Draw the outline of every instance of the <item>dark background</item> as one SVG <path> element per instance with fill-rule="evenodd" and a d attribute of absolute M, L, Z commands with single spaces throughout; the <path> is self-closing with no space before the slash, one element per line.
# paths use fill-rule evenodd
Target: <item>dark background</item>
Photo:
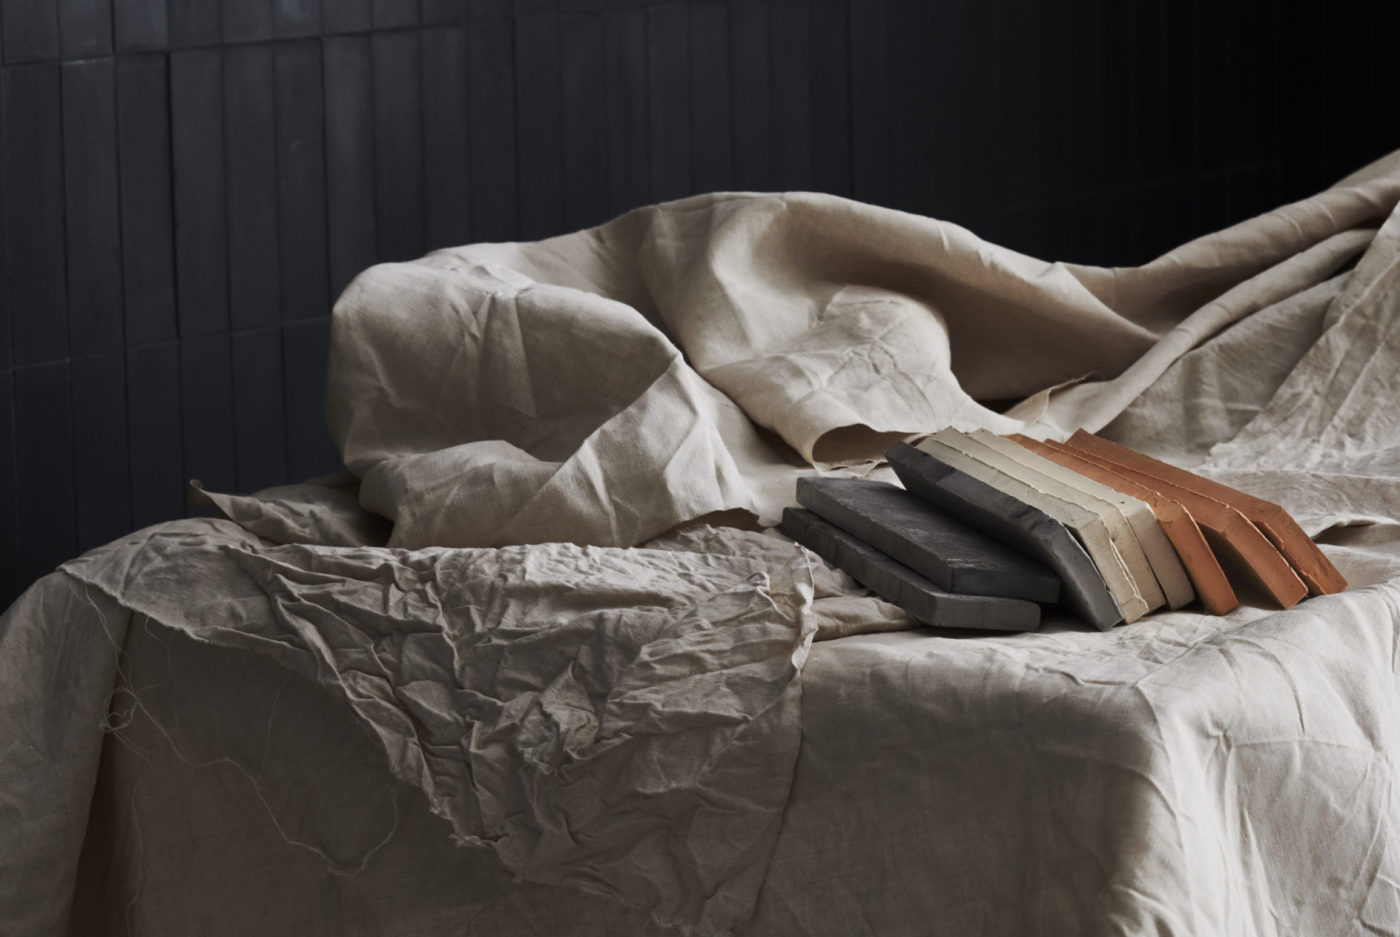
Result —
<path fill-rule="evenodd" d="M 1383 4 L 1325 5 L 1291 18 L 1263 0 L 954 0 L 746 0 L 652 3 L 618 0 L 0 0 L 0 606 L 63 559 L 138 527 L 183 514 L 187 478 L 219 491 L 246 491 L 337 469 L 321 409 L 329 309 L 338 291 L 364 266 L 468 241 L 538 238 L 594 224 L 637 205 L 715 189 L 815 189 L 954 220 L 992 240 L 1048 259 L 1135 265 L 1180 242 L 1313 191 L 1399 144 L 1381 75 L 1392 34 L 1380 27 Z"/>

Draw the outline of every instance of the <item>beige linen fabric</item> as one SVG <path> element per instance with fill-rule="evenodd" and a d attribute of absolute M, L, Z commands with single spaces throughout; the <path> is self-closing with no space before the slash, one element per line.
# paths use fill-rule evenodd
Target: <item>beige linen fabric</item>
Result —
<path fill-rule="evenodd" d="M 1 619 L 0 822 L 20 850 L 0 850 L 0 931 L 143 934 L 544 935 L 735 933 L 748 937 L 948 934 L 1400 934 L 1397 669 L 1400 614 L 1400 430 L 1395 403 L 1399 161 L 1390 158 L 1320 195 L 1197 241 L 1133 271 L 1049 264 L 997 248 L 954 226 L 817 195 L 712 195 L 637 211 L 600 228 L 536 244 L 475 245 L 365 272 L 336 306 L 328 400 L 332 429 L 355 476 L 245 496 L 211 496 L 230 517 L 154 527 L 87 556 L 38 584 Z M 1082 425 L 1282 502 L 1321 538 L 1353 588 L 1276 613 L 1247 604 L 1223 619 L 1170 611 L 1100 635 L 1053 614 L 1041 634 L 987 637 L 922 630 L 778 537 L 702 522 L 722 510 L 771 521 L 804 471 L 870 472 L 889 438 L 949 426 L 1060 435 Z M 1006 416 L 976 402 L 1032 395 Z"/>

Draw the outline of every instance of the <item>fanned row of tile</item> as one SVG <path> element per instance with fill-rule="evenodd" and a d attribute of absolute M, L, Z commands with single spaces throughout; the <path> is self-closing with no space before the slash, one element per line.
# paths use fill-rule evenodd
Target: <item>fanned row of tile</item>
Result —
<path fill-rule="evenodd" d="M 1206 613 L 1221 615 L 1238 606 L 1240 589 L 1286 609 L 1310 594 L 1331 594 L 1347 587 L 1343 577 L 1283 508 L 1082 431 L 1061 443 L 947 429 L 913 446 L 898 442 L 885 455 L 904 486 L 856 479 L 804 478 L 798 482 L 798 507 L 785 511 L 781 530 L 924 623 L 941 627 L 1025 632 L 1039 628 L 1042 605 L 1059 604 L 1102 631 L 1162 608 L 1178 609 L 1197 602 Z"/>

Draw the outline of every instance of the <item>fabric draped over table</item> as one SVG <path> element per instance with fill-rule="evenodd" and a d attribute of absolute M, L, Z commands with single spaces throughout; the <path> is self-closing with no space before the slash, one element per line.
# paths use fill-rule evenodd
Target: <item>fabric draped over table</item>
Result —
<path fill-rule="evenodd" d="M 709 195 L 638 210 L 598 228 L 537 243 L 471 245 L 365 271 L 335 306 L 327 398 L 329 425 L 353 475 L 245 495 L 208 494 L 227 517 L 162 524 L 98 549 L 41 581 L 0 619 L 0 729 L 0 824 L 22 848 L 0 850 L 0 930 L 21 935 L 93 931 L 372 935 L 439 933 L 828 935 L 954 933 L 1400 933 L 1400 805 L 1391 767 L 1400 749 L 1400 713 L 1394 705 L 1400 612 L 1400 157 L 1389 157 L 1326 191 L 1125 270 L 1045 263 L 985 242 L 959 226 L 821 195 Z M 989 637 L 925 630 L 782 538 L 733 526 L 774 522 L 804 472 L 889 476 L 878 458 L 892 439 L 951 426 L 1058 436 L 1082 426 L 1281 502 L 1321 539 L 1353 587 L 1277 614 L 1248 604 L 1223 619 L 1171 611 L 1101 635 L 1053 614 L 1041 634 Z"/>

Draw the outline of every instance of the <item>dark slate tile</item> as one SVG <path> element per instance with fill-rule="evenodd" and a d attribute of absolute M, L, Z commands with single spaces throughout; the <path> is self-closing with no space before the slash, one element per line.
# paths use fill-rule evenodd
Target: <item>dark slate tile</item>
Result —
<path fill-rule="evenodd" d="M 518 199 L 522 237 L 536 239 L 564 233 L 564 158 L 562 134 L 562 87 L 559 18 L 554 15 L 539 14 L 518 17 L 515 22 L 517 154 L 519 178 Z"/>
<path fill-rule="evenodd" d="M 416 258 L 424 253 L 424 213 L 421 74 L 419 38 L 416 32 L 376 33 L 371 39 L 376 163 L 375 169 L 377 259 L 381 261 L 402 261 Z"/>
<path fill-rule="evenodd" d="M 583 13 L 560 16 L 563 63 L 563 148 L 568 157 L 564 162 L 564 230 L 576 230 L 601 223 L 609 217 L 608 202 L 607 140 L 610 133 L 607 106 L 607 83 L 603 23 L 600 15 Z"/>
<path fill-rule="evenodd" d="M 64 155 L 64 198 L 66 229 L 69 348 L 72 354 L 87 354 L 118 349 L 123 345 L 123 327 L 119 185 L 118 180 L 116 98 L 113 59 L 105 58 L 65 64 L 62 68 Z"/>
<path fill-rule="evenodd" d="M 169 41 L 172 48 L 185 48 L 218 44 L 221 38 L 222 2 L 236 2 L 236 0 L 167 0 Z M 334 0 L 338 3 L 349 3 L 349 0 Z"/>
<path fill-rule="evenodd" d="M 510 17 L 514 10 L 514 0 L 465 0 L 466 11 L 469 20 Z"/>
<path fill-rule="evenodd" d="M 650 129 L 650 174 L 652 197 L 657 202 L 680 198 L 693 192 L 692 144 L 690 106 L 689 45 L 689 11 L 684 4 L 664 4 L 647 8 L 648 90 Z"/>
<path fill-rule="evenodd" d="M 465 3 L 461 0 L 421 0 L 421 20 L 424 25 L 459 25 L 465 20 Z"/>
<path fill-rule="evenodd" d="M 222 38 L 225 43 L 243 43 L 263 41 L 273 38 L 273 0 L 222 0 Z"/>
<path fill-rule="evenodd" d="M 182 341 L 180 351 L 181 392 L 180 397 L 184 476 L 188 479 L 199 479 L 209 491 L 234 492 L 238 486 L 234 440 L 234 403 L 231 341 L 227 334 L 217 333 L 198 336 Z"/>
<path fill-rule="evenodd" d="M 288 482 L 286 451 L 286 420 L 281 333 L 280 328 L 233 335 L 234 420 L 238 491 L 250 492 Z"/>
<path fill-rule="evenodd" d="M 939 588 L 936 584 L 810 511 L 789 508 L 784 510 L 780 530 L 881 597 L 899 606 L 920 622 L 930 626 L 962 629 L 1024 632 L 1038 630 L 1041 609 L 1035 603 L 1018 599 L 949 593 Z"/>
<path fill-rule="evenodd" d="M 126 357 L 127 417 L 131 479 L 132 524 L 136 528 L 183 516 L 185 500 L 182 454 L 179 348 L 175 343 L 129 350 Z"/>
<path fill-rule="evenodd" d="M 323 316 L 330 312 L 326 181 L 325 120 L 322 82 L 323 70 L 320 42 L 312 40 L 277 44 L 274 49 L 276 105 L 278 235 L 281 315 L 284 320 Z"/>
<path fill-rule="evenodd" d="M 372 0 L 372 11 L 373 25 L 376 30 L 388 28 L 416 25 L 419 21 L 420 13 L 418 0 Z"/>
<path fill-rule="evenodd" d="M 73 448 L 77 549 L 85 551 L 123 535 L 132 529 L 126 410 L 126 378 L 125 353 L 118 352 L 72 361 L 72 382 L 74 434 Z"/>
<path fill-rule="evenodd" d="M 230 320 L 234 329 L 245 329 L 274 324 L 279 318 L 279 258 L 275 87 L 272 50 L 268 45 L 231 47 L 224 52 L 224 162 L 227 178 L 228 252 Z"/>
<path fill-rule="evenodd" d="M 901 442 L 892 447 L 885 455 L 906 489 L 938 508 L 1048 566 L 1061 576 L 1062 601 L 1070 610 L 1099 630 L 1108 630 L 1123 619 L 1097 569 L 1080 544 L 1065 527 L 1042 512 L 952 467 L 934 456 Z"/>
<path fill-rule="evenodd" d="M 324 50 L 329 250 L 331 293 L 334 297 L 361 271 L 374 263 L 376 250 L 373 85 L 369 39 L 364 37 L 325 39 Z"/>
<path fill-rule="evenodd" d="M 57 0 L 61 53 L 66 58 L 83 58 L 109 54 L 112 50 L 112 0 Z"/>
<path fill-rule="evenodd" d="M 616 215 L 651 202 L 649 172 L 646 24 L 645 11 L 639 8 L 608 9 L 604 14 L 607 128 L 605 136 L 607 152 L 607 214 Z"/>
<path fill-rule="evenodd" d="M 323 10 L 323 28 L 328 33 L 362 32 L 370 29 L 372 25 L 371 0 L 327 0 Z"/>
<path fill-rule="evenodd" d="M 119 52 L 146 51 L 162 50 L 168 47 L 168 37 L 166 0 L 112 0 L 112 13 L 116 47 Z"/>
<path fill-rule="evenodd" d="M 735 161 L 735 189 L 769 192 L 774 189 L 774 109 L 773 86 L 770 76 L 772 61 L 770 50 L 770 4 L 766 2 L 748 2 L 732 5 L 729 9 L 733 138 Z"/>
<path fill-rule="evenodd" d="M 904 489 L 883 482 L 838 478 L 801 478 L 797 485 L 797 501 L 809 510 L 932 581 L 937 587 L 953 593 L 997 596 L 1045 603 L 1054 602 L 1059 596 L 1059 576 L 975 528 L 934 507 Z"/>
<path fill-rule="evenodd" d="M 123 293 L 125 298 L 127 344 L 144 344 L 175 339 L 177 333 L 175 295 L 175 248 L 173 234 L 172 170 L 166 59 L 163 55 L 122 56 L 117 63 L 118 148 L 120 172 Z"/>
<path fill-rule="evenodd" d="M 283 331 L 287 474 L 292 481 L 333 473 L 341 469 L 339 455 L 330 437 L 325 417 L 325 395 L 329 333 L 329 319 L 324 318 L 286 325 Z"/>
<path fill-rule="evenodd" d="M 470 23 L 467 29 L 468 102 L 471 127 L 476 130 L 469 135 L 469 164 L 474 241 L 498 241 L 518 238 L 520 229 L 517 195 L 515 67 L 513 25 L 509 20 L 489 19 Z"/>
<path fill-rule="evenodd" d="M 59 36 L 58 12 L 53 0 L 0 0 L 0 26 L 3 26 L 2 43 L 4 61 L 8 64 L 54 59 L 58 56 L 60 47 Z"/>
<path fill-rule="evenodd" d="M 471 238 L 470 174 L 468 165 L 469 125 L 467 98 L 465 38 L 460 27 L 424 30 L 422 39 L 423 92 L 424 96 L 425 234 L 427 249 L 433 249 L 467 243 Z"/>
<path fill-rule="evenodd" d="M 690 106 L 693 149 L 693 187 L 698 193 L 733 190 L 733 146 L 728 49 L 729 45 L 728 8 L 725 3 L 699 3 L 690 6 Z"/>
<path fill-rule="evenodd" d="M 322 29 L 322 17 L 321 0 L 273 0 L 272 21 L 273 35 L 278 38 L 308 37 L 318 35 Z M 339 0 L 328 0 L 332 5 Z"/>
<path fill-rule="evenodd" d="M 16 488 L 21 494 L 18 506 L 18 527 L 22 541 L 19 560 L 20 579 L 24 587 L 76 554 L 76 523 L 74 497 L 72 404 L 68 362 L 19 369 L 14 374 Z"/>
<path fill-rule="evenodd" d="M 67 357 L 68 349 L 64 219 L 57 207 L 63 204 L 64 195 L 60 68 L 56 66 L 24 66 L 0 70 L 0 94 L 4 100 L 4 126 L 0 130 L 0 162 L 3 166 L 5 216 L 1 220 L 9 269 L 8 305 L 12 312 L 13 363 L 18 364 L 49 362 Z"/>
<path fill-rule="evenodd" d="M 171 53 L 170 60 L 171 126 L 174 179 L 175 247 L 179 332 L 182 337 L 227 329 L 229 324 L 223 114 L 223 89 L 221 53 L 218 49 Z"/>

